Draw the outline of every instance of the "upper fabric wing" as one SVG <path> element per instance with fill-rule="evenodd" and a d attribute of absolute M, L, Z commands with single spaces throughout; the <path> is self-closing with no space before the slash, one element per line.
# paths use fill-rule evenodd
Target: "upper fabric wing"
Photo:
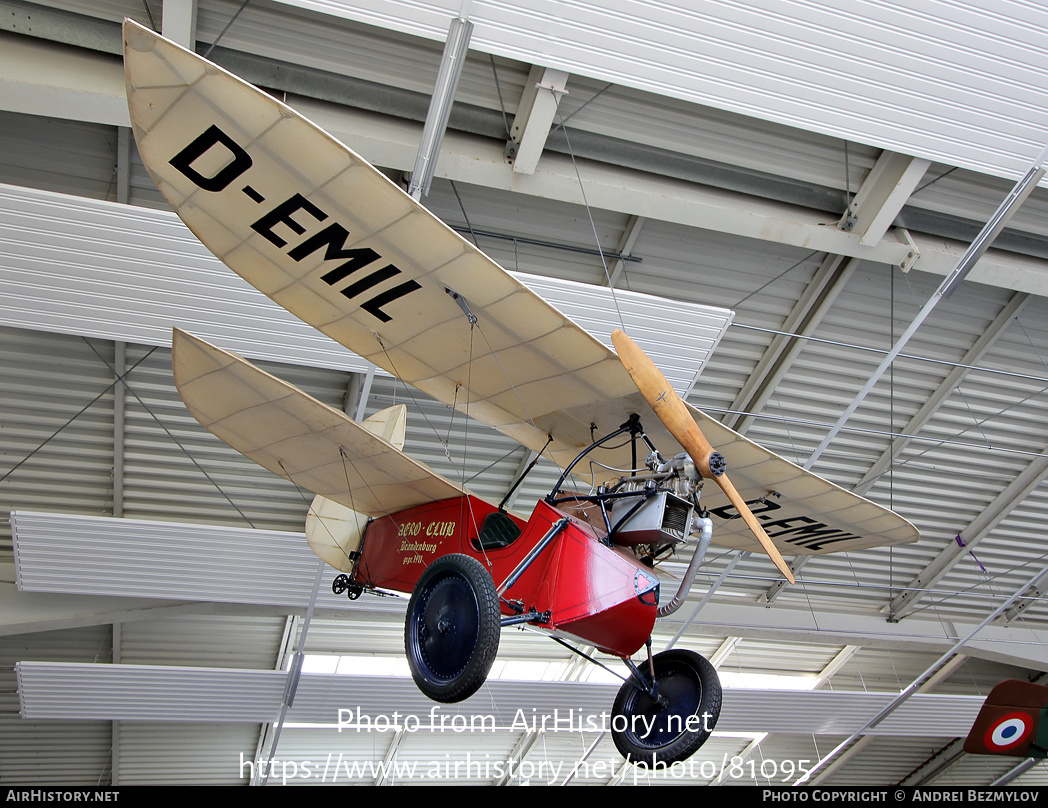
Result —
<path fill-rule="evenodd" d="M 333 339 L 425 393 L 507 434 L 533 450 L 541 450 L 563 467 L 594 439 L 619 427 L 634 413 L 651 413 L 615 354 L 516 280 L 418 204 L 362 158 L 286 106 L 225 71 L 131 21 L 124 26 L 127 93 L 138 150 L 161 192 L 187 225 L 216 256 L 262 292 Z M 797 467 L 696 411 L 709 440 L 727 457 L 733 480 L 784 553 L 818 553 L 917 540 L 916 529 L 897 515 Z M 702 503 L 728 522 L 714 533 L 716 542 L 756 548 L 719 492 L 708 485 Z M 630 465 L 630 447 L 595 451 L 592 459 L 612 469 Z M 665 452 L 675 452 L 675 443 L 653 416 L 645 419 L 646 431 Z M 595 482 L 615 474 L 592 465 L 583 473 Z"/>

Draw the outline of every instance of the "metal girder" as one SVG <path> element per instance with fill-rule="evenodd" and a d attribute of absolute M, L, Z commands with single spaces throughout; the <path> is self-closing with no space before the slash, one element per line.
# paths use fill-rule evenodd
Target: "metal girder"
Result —
<path fill-rule="evenodd" d="M 882 615 L 874 614 L 866 615 L 825 612 L 810 613 L 799 610 L 782 608 L 770 609 L 758 604 L 722 604 L 710 603 L 702 611 L 703 634 L 801 643 L 906 650 L 925 653 L 941 653 L 953 647 L 957 641 L 971 632 L 975 625 L 957 622 L 947 624 L 938 619 L 915 617 L 901 623 L 886 623 Z M 988 625 L 956 651 L 967 656 L 1032 669 L 1048 671 L 1048 651 L 1037 632 L 1026 628 Z"/>
<path fill-rule="evenodd" d="M 745 763 L 760 747 L 767 735 L 767 733 L 750 741 L 746 747 L 731 757 L 732 765 L 740 765 Z M 726 766 L 722 766 L 719 774 L 708 784 L 713 786 L 722 785 L 729 777 L 730 769 Z"/>
<path fill-rule="evenodd" d="M 735 636 L 725 639 L 712 655 L 709 656 L 709 661 L 715 668 L 719 668 L 740 643 L 742 638 Z"/>
<path fill-rule="evenodd" d="M 113 392 L 113 478 L 112 482 L 113 500 L 112 516 L 119 518 L 123 516 L 126 414 L 126 404 L 127 384 L 121 379 L 127 371 L 126 356 L 126 342 L 116 341 L 114 345 L 114 363 L 113 372 L 116 382 Z"/>
<path fill-rule="evenodd" d="M 839 226 L 860 236 L 860 243 L 866 245 L 876 245 L 884 236 L 929 167 L 930 161 L 884 150 L 879 157 L 846 211 Z"/>
<path fill-rule="evenodd" d="M 1030 769 L 1042 763 L 1043 759 L 1034 757 L 1030 757 L 1018 763 L 1007 772 L 990 784 L 991 787 L 997 787 L 1004 786 L 1012 782 L 1016 778 Z"/>
<path fill-rule="evenodd" d="M 120 725 L 121 721 L 112 721 L 110 729 L 111 737 L 110 783 L 115 786 L 120 784 Z M 114 623 L 112 627 L 112 664 L 122 664 L 122 632 L 120 623 Z"/>
<path fill-rule="evenodd" d="M 688 226 L 700 225 L 709 230 L 899 266 L 904 265 L 914 247 L 886 236 L 876 246 L 861 244 L 859 235 L 824 225 L 824 217 L 817 212 L 784 202 L 771 201 L 655 174 L 630 170 L 626 182 L 623 168 L 596 161 L 586 165 L 586 195 L 591 207 Z M 127 126 L 129 122 L 120 63 L 102 53 L 56 47 L 46 41 L 0 33 L 0 109 L 66 119 Z M 443 141 L 440 177 L 581 205 L 583 201 L 572 159 L 546 151 L 543 172 L 522 176 L 506 163 L 503 143 L 450 131 Z M 411 171 L 418 152 L 418 122 L 395 117 L 377 118 L 373 113 L 295 96 L 289 103 L 375 164 L 394 170 Z M 1038 294 L 1048 294 L 1048 276 L 1042 260 L 1000 251 L 987 253 L 970 279 Z M 964 245 L 932 237 L 915 239 L 921 256 L 917 269 L 939 275 L 950 274 L 964 250 Z"/>
<path fill-rule="evenodd" d="M 817 689 L 827 682 L 834 675 L 849 662 L 854 655 L 860 650 L 861 646 L 857 645 L 847 645 L 820 671 L 817 677 L 813 689 Z"/>
<path fill-rule="evenodd" d="M 646 221 L 644 217 L 633 215 L 629 219 L 617 247 L 617 257 L 610 271 L 610 287 L 616 287 L 625 269 L 627 259 L 631 254 L 634 246 Z"/>
<path fill-rule="evenodd" d="M 250 784 L 254 786 L 261 785 L 265 761 L 273 757 L 276 723 L 268 721 L 260 724 L 260 729 L 254 757 L 255 766 L 252 771 L 252 778 Z M 301 618 L 296 615 L 290 615 L 285 618 L 283 632 L 276 656 L 274 669 L 278 671 L 286 670 L 294 653 L 293 641 Z"/>
<path fill-rule="evenodd" d="M 927 423 L 946 399 L 969 372 L 969 366 L 976 366 L 1008 327 L 1013 318 L 1017 317 L 1025 306 L 1030 296 L 1024 293 L 1018 293 L 1012 296 L 990 325 L 966 353 L 957 366 L 950 371 L 943 381 L 901 431 L 901 435 L 893 439 L 891 445 L 874 463 L 854 488 L 855 493 L 865 494 L 907 446 L 911 437 L 917 434 Z"/>
<path fill-rule="evenodd" d="M 162 7 L 162 33 L 164 37 L 172 40 L 190 50 L 194 49 L 196 38 L 197 0 L 163 0 Z"/>
<path fill-rule="evenodd" d="M 926 590 L 936 585 L 980 540 L 986 536 L 1019 504 L 1048 477 L 1048 457 L 1040 456 L 1029 464 L 995 499 L 980 515 L 958 534 L 962 544 L 952 542 L 943 549 L 934 561 L 930 564 L 892 600 L 886 610 L 892 619 L 900 620 L 913 612 L 915 603 L 924 595 Z"/>
<path fill-rule="evenodd" d="M 566 85 L 569 74 L 565 71 L 533 65 L 523 91 L 516 116 L 511 127 L 511 139 L 507 147 L 507 153 L 511 158 L 514 172 L 529 175 L 534 173 L 543 150 L 559 104 L 560 96 L 566 93 Z"/>
<path fill-rule="evenodd" d="M 804 464 L 804 469 L 811 469 L 879 380 L 906 346 L 909 340 L 932 312 L 941 300 L 948 298 L 968 277 L 994 241 L 1048 171 L 1048 145 L 1035 158 L 1026 172 L 1017 182 L 968 247 L 961 258 L 899 337 L 891 349 Z"/>
<path fill-rule="evenodd" d="M 505 759 L 505 765 L 502 776 L 491 785 L 502 786 L 509 784 L 511 777 L 511 768 L 509 764 L 515 761 L 520 762 L 524 760 L 538 741 L 546 735 L 546 730 L 544 727 L 532 732 L 525 732 L 518 739 L 513 748 Z"/>
<path fill-rule="evenodd" d="M 379 786 L 386 785 L 389 780 L 390 772 L 393 770 L 392 763 L 396 757 L 397 753 L 407 734 L 403 728 L 399 728 L 395 733 L 387 749 L 382 762 L 376 769 L 382 773 L 376 780 L 373 785 Z"/>
<path fill-rule="evenodd" d="M 738 394 L 730 409 L 738 413 L 726 416 L 725 424 L 743 434 L 764 406 L 803 348 L 804 340 L 777 334 L 773 336 L 771 342 Z M 839 255 L 828 255 L 783 325 L 782 330 L 804 336 L 814 333 L 853 275 L 859 262 Z M 787 580 L 779 579 L 762 595 L 761 602 L 771 604 L 783 590 Z M 809 562 L 810 556 L 799 556 L 789 564 L 794 576 Z"/>
<path fill-rule="evenodd" d="M 120 54 L 122 50 L 122 38 L 119 25 L 93 17 L 47 8 L 39 3 L 30 3 L 23 0 L 0 0 L 0 30 L 16 33 L 113 54 Z M 168 0 L 175 3 L 180 0 Z"/>
<path fill-rule="evenodd" d="M 730 408 L 737 414 L 729 414 L 725 419 L 725 424 L 739 432 L 744 432 L 763 408 L 803 347 L 805 341 L 777 333 L 772 338 L 768 347 L 740 390 Z M 782 331 L 805 336 L 814 333 L 853 274 L 858 262 L 839 255 L 830 255 L 825 257 L 814 277 L 782 326 Z"/>
<path fill-rule="evenodd" d="M 130 201 L 131 151 L 132 130 L 128 127 L 120 126 L 117 132 L 116 171 L 116 202 L 127 205 Z"/>
<path fill-rule="evenodd" d="M 184 610 L 200 614 L 200 604 L 189 604 L 179 601 L 113 597 L 39 593 L 18 591 L 14 583 L 0 583 L 0 636 L 14 635 L 109 624 L 134 620 L 154 619 Z M 61 589 L 61 582 L 56 580 L 56 586 Z"/>
<path fill-rule="evenodd" d="M 1048 591 L 1048 569 L 1039 578 L 1031 583 L 1021 592 L 1015 605 L 1005 611 L 1000 618 L 999 623 L 1007 624 L 1019 618 Z"/>
<path fill-rule="evenodd" d="M 788 582 L 784 577 L 782 579 L 772 583 L 764 593 L 760 597 L 758 602 L 767 605 L 772 604 L 783 591 Z M 798 556 L 788 565 L 795 578 L 813 556 Z"/>
<path fill-rule="evenodd" d="M 130 127 L 121 62 L 108 55 L 90 50 L 75 50 L 46 41 L 0 32 L 0 106 L 6 110 L 33 115 Z"/>
<path fill-rule="evenodd" d="M 957 763 L 965 758 L 966 754 L 961 743 L 961 739 L 954 739 L 937 751 L 917 768 L 900 781 L 898 785 L 913 786 L 925 786 L 932 785 L 935 779 L 945 774 Z M 918 780 L 909 779 L 919 774 L 921 770 L 932 765 L 929 771 Z"/>

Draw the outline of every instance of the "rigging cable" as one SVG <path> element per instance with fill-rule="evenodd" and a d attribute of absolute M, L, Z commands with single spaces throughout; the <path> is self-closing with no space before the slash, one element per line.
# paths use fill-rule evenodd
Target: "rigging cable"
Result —
<path fill-rule="evenodd" d="M 623 318 L 610 272 L 604 252 L 600 244 L 600 240 L 591 208 L 588 200 L 576 157 L 571 145 L 568 127 L 564 126 L 565 118 L 559 125 L 563 131 L 568 151 L 576 176 L 583 201 L 591 227 L 596 246 L 598 250 L 605 277 L 622 331 L 627 331 Z M 560 95 L 551 89 L 550 92 L 554 93 L 558 111 L 560 106 Z"/>

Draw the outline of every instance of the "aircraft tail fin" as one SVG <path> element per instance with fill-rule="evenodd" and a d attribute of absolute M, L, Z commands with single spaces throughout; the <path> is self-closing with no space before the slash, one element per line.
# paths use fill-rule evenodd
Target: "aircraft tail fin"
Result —
<path fill-rule="evenodd" d="M 964 750 L 969 753 L 1041 758 L 1048 756 L 1048 687 L 1019 680 L 1005 680 L 994 687 L 980 711 L 964 743 Z"/>
<path fill-rule="evenodd" d="M 318 494 L 313 500 L 307 513 L 305 524 L 305 532 L 309 546 L 323 560 L 331 566 L 343 572 L 352 572 L 355 555 L 360 548 L 369 517 Z M 362 426 L 400 451 L 404 449 L 406 433 L 406 406 L 400 403 L 374 414 L 363 421 Z"/>

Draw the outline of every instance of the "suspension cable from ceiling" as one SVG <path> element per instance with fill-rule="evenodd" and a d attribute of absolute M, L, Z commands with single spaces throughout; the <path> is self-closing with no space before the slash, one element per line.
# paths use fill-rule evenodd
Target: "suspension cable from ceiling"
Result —
<path fill-rule="evenodd" d="M 1048 146 L 1045 146 L 996 211 L 973 241 L 952 272 L 948 275 L 897 341 L 895 345 L 845 410 L 803 466 L 809 470 L 833 440 L 887 369 L 901 352 L 912 336 L 941 300 L 947 298 L 964 280 L 1025 199 L 1029 196 L 1048 170 L 1044 165 L 1048 158 Z"/>
<path fill-rule="evenodd" d="M 218 43 L 224 36 L 237 19 L 251 0 L 243 0 L 243 2 L 208 48 L 202 55 L 206 59 Z"/>

